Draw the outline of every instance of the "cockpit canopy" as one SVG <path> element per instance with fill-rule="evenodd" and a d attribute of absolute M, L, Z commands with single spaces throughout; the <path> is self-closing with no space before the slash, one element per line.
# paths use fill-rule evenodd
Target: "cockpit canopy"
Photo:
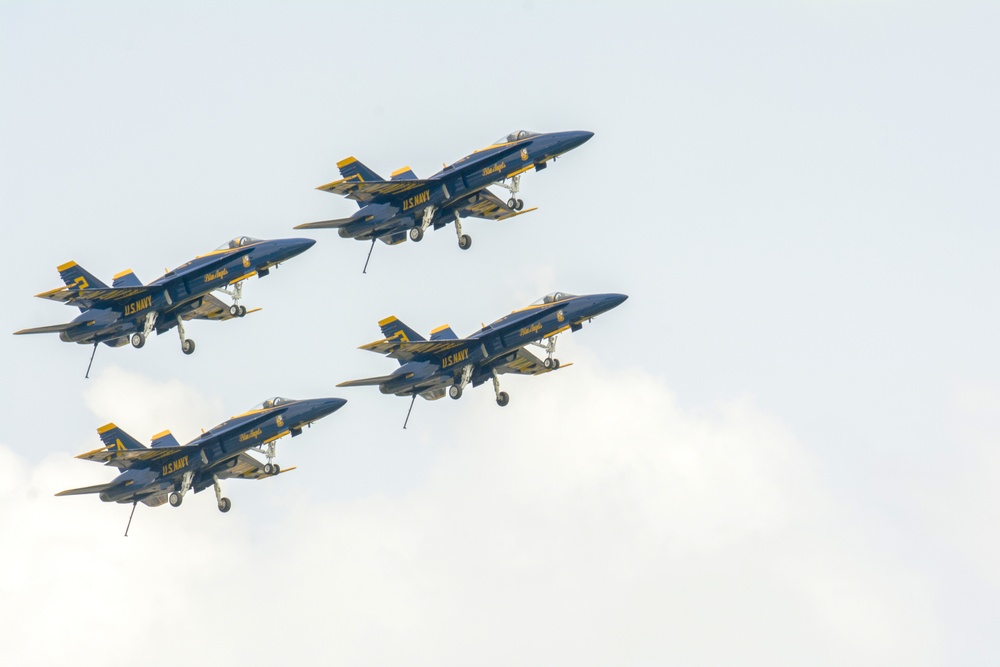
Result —
<path fill-rule="evenodd" d="M 577 296 L 577 295 L 557 291 L 546 295 L 534 301 L 531 305 L 541 305 L 554 303 L 568 299 Z"/>
<path fill-rule="evenodd" d="M 534 136 L 535 136 L 539 133 L 532 132 L 525 130 L 518 130 L 520 131 L 513 132 L 495 141 L 494 144 L 500 144 L 512 142 Z"/>
<path fill-rule="evenodd" d="M 293 402 L 296 399 L 292 399 L 284 397 L 272 397 L 252 407 L 250 411 L 255 411 L 273 408 L 282 405 Z"/>
<path fill-rule="evenodd" d="M 240 236 L 242 237 L 237 237 L 217 247 L 216 250 L 222 250 L 238 248 L 261 241 L 259 239 L 247 236 Z"/>

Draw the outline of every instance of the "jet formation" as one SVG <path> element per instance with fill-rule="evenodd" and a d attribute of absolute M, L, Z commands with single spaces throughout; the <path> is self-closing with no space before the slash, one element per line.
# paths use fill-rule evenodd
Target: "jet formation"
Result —
<path fill-rule="evenodd" d="M 530 170 L 541 171 L 560 156 L 588 141 L 594 134 L 587 131 L 537 133 L 522 130 L 508 134 L 421 180 L 408 166 L 393 172 L 387 181 L 352 156 L 336 164 L 343 178 L 318 188 L 354 200 L 360 209 L 349 217 L 299 225 L 296 229 L 337 229 L 341 237 L 371 242 L 364 270 L 378 239 L 389 245 L 422 240 L 426 231 L 454 223 L 460 249 L 470 249 L 473 239 L 463 232 L 462 220 L 469 217 L 504 221 L 535 210 L 518 198 L 521 176 Z M 243 284 L 249 277 L 265 277 L 274 268 L 309 249 L 316 241 L 304 238 L 264 240 L 241 235 L 144 285 L 130 269 L 115 275 L 110 286 L 73 261 L 57 267 L 64 286 L 36 295 L 79 308 L 80 314 L 68 322 L 19 330 L 15 334 L 57 333 L 62 341 L 93 346 L 88 375 L 98 346 L 143 348 L 150 336 L 177 328 L 183 354 L 191 355 L 196 342 L 187 336 L 185 323 L 194 320 L 230 320 L 258 311 L 243 306 Z M 616 293 L 578 295 L 555 291 L 460 339 L 448 324 L 434 329 L 426 339 L 394 316 L 378 322 L 384 338 L 360 347 L 397 360 L 400 367 L 389 374 L 341 382 L 338 387 L 377 386 L 382 393 L 412 398 L 402 428 L 407 426 L 417 396 L 434 401 L 446 395 L 458 400 L 466 389 L 491 381 L 498 406 L 507 406 L 511 396 L 499 386 L 501 374 L 540 375 L 571 366 L 554 357 L 559 334 L 578 331 L 595 317 L 620 305 L 629 297 Z M 97 430 L 104 446 L 76 457 L 116 468 L 119 474 L 107 483 L 61 491 L 58 496 L 96 494 L 103 502 L 137 505 L 181 505 L 186 494 L 214 488 L 218 510 L 228 513 L 233 503 L 222 495 L 222 479 L 264 479 L 288 471 L 275 463 L 277 440 L 300 435 L 305 427 L 345 406 L 344 398 L 291 399 L 275 396 L 212 428 L 182 446 L 168 430 L 153 436 L 148 447 L 111 422 Z M 506 201 L 489 190 L 494 185 L 510 192 Z M 543 351 L 540 357 L 528 350 L 531 346 Z"/>

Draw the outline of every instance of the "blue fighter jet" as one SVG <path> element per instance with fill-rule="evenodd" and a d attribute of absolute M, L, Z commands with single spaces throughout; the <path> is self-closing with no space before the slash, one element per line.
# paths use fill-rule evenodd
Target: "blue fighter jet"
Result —
<path fill-rule="evenodd" d="M 302 238 L 265 240 L 244 236 L 229 241 L 210 253 L 199 256 L 144 286 L 130 269 L 116 275 L 110 287 L 74 262 L 56 267 L 66 286 L 35 295 L 41 298 L 77 306 L 82 313 L 68 323 L 19 330 L 14 334 L 58 333 L 62 341 L 94 345 L 94 352 L 99 342 L 117 348 L 130 342 L 135 348 L 142 348 L 151 333 L 161 334 L 177 326 L 183 354 L 192 354 L 196 343 L 186 336 L 184 322 L 193 319 L 224 320 L 245 316 L 249 311 L 241 304 L 243 281 L 255 275 L 263 277 L 269 274 L 270 269 L 310 248 L 316 241 Z M 214 291 L 227 294 L 232 300 L 232 305 L 227 305 L 210 293 Z"/>
<path fill-rule="evenodd" d="M 393 246 L 406 240 L 420 241 L 429 227 L 439 229 L 454 220 L 460 249 L 469 249 L 473 240 L 462 231 L 461 219 L 467 217 L 504 220 L 536 209 L 523 210 L 524 202 L 517 197 L 521 175 L 531 169 L 542 170 L 559 156 L 581 145 L 594 135 L 588 131 L 569 131 L 549 133 L 537 133 L 521 130 L 502 137 L 490 145 L 462 158 L 426 179 L 418 179 L 409 167 L 396 170 L 387 181 L 352 156 L 338 163 L 342 179 L 316 189 L 342 195 L 357 202 L 361 210 L 347 218 L 303 224 L 295 229 L 338 228 L 340 237 L 374 241 L 379 239 Z M 495 184 L 510 191 L 510 197 L 506 203 L 486 188 Z"/>
<path fill-rule="evenodd" d="M 198 492 L 213 486 L 220 512 L 229 512 L 232 501 L 222 496 L 220 480 L 231 478 L 260 480 L 295 468 L 281 469 L 275 462 L 277 440 L 289 434 L 294 437 L 301 434 L 303 428 L 341 408 L 347 401 L 338 397 L 300 400 L 277 397 L 267 400 L 203 433 L 185 445 L 181 445 L 168 430 L 153 436 L 151 447 L 147 447 L 111 422 L 97 430 L 105 446 L 76 457 L 116 467 L 121 473 L 109 483 L 63 491 L 56 496 L 98 494 L 102 502 L 133 503 L 141 502 L 153 508 L 167 502 L 172 506 L 179 506 L 188 490 Z M 263 454 L 268 461 L 264 464 L 249 454 L 248 449 Z"/>
<path fill-rule="evenodd" d="M 557 335 L 566 330 L 579 331 L 584 323 L 624 302 L 628 296 L 614 293 L 579 296 L 556 291 L 537 300 L 525 308 L 516 310 L 463 339 L 458 338 L 448 325 L 433 330 L 428 341 L 393 316 L 378 322 L 385 338 L 360 347 L 398 360 L 401 368 L 388 375 L 343 382 L 338 387 L 377 385 L 382 393 L 411 397 L 410 410 L 417 395 L 429 400 L 439 399 L 447 392 L 452 399 L 459 399 L 470 382 L 474 387 L 492 379 L 497 405 L 508 405 L 510 395 L 500 390 L 499 375 L 507 373 L 537 375 L 559 369 L 561 364 L 554 356 Z M 547 353 L 543 361 L 524 348 L 529 345 L 540 347 Z"/>

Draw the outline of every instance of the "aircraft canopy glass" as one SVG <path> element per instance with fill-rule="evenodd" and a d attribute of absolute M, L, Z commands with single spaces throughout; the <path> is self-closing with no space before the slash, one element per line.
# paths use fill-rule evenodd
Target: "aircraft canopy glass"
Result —
<path fill-rule="evenodd" d="M 237 248 L 261 241 L 259 239 L 247 236 L 240 236 L 242 237 L 237 237 L 217 247 L 216 250 L 223 250 Z"/>
<path fill-rule="evenodd" d="M 537 133 L 524 130 L 518 130 L 520 131 L 513 132 L 495 141 L 494 144 L 501 144 L 515 141 L 537 135 Z"/>
<path fill-rule="evenodd" d="M 296 399 L 292 399 L 284 397 L 272 397 L 252 407 L 249 411 L 253 411 L 267 409 L 279 406 L 288 403 L 292 402 Z"/>
<path fill-rule="evenodd" d="M 561 292 L 554 292 L 538 299 L 529 305 L 540 305 L 554 303 L 578 296 L 573 294 Z"/>

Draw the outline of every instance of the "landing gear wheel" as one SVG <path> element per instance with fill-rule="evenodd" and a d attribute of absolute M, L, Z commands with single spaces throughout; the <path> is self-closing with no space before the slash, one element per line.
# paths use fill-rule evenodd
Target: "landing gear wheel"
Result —
<path fill-rule="evenodd" d="M 516 199 L 512 197 L 507 202 L 508 207 L 514 210 L 517 210 L 516 206 L 517 204 L 517 199 Z"/>
<path fill-rule="evenodd" d="M 232 504 L 229 498 L 224 497 L 218 502 L 218 507 L 220 512 L 224 513 L 228 512 L 231 508 Z"/>
<path fill-rule="evenodd" d="M 505 392 L 500 392 L 496 399 L 497 404 L 502 407 L 506 406 L 509 402 L 509 395 Z"/>
<path fill-rule="evenodd" d="M 462 234 L 464 235 L 460 236 L 458 244 L 461 249 L 466 250 L 470 248 L 472 244 L 472 240 L 470 236 Z"/>
<path fill-rule="evenodd" d="M 246 307 L 241 305 L 239 308 L 238 317 L 243 317 L 247 314 L 247 310 Z"/>
<path fill-rule="evenodd" d="M 182 502 L 182 496 L 176 492 L 172 492 L 168 497 L 168 501 L 171 506 L 176 507 L 180 506 Z"/>
<path fill-rule="evenodd" d="M 131 339 L 131 343 L 133 347 L 138 349 L 143 347 L 145 343 L 145 335 L 139 332 L 137 332 L 132 335 Z"/>
<path fill-rule="evenodd" d="M 409 232 L 409 237 L 413 242 L 417 242 L 421 241 L 424 235 L 424 230 L 419 227 L 413 227 Z"/>
<path fill-rule="evenodd" d="M 548 369 L 552 369 L 554 365 L 553 359 L 549 358 L 545 358 L 543 362 L 544 367 Z"/>
<path fill-rule="evenodd" d="M 266 475 L 270 475 L 274 474 L 274 466 L 270 463 L 266 463 L 263 468 L 264 472 Z"/>
<path fill-rule="evenodd" d="M 192 354 L 195 350 L 195 341 L 191 339 L 187 339 L 182 342 L 182 352 L 187 355 Z"/>
<path fill-rule="evenodd" d="M 553 370 L 558 369 L 560 366 L 560 362 L 558 359 L 554 359 L 553 362 Z"/>
<path fill-rule="evenodd" d="M 448 391 L 450 398 L 457 400 L 461 397 L 463 393 L 463 389 L 458 385 L 451 385 Z"/>
<path fill-rule="evenodd" d="M 518 211 L 522 210 L 524 206 L 524 203 L 522 199 L 516 199 L 515 205 L 513 208 Z"/>
<path fill-rule="evenodd" d="M 279 465 L 277 464 L 273 464 L 273 474 L 275 475 L 279 474 L 281 470 Z"/>
<path fill-rule="evenodd" d="M 238 306 L 234 304 L 229 307 L 229 312 L 230 316 L 234 317 L 238 317 L 239 315 L 239 306 Z"/>

